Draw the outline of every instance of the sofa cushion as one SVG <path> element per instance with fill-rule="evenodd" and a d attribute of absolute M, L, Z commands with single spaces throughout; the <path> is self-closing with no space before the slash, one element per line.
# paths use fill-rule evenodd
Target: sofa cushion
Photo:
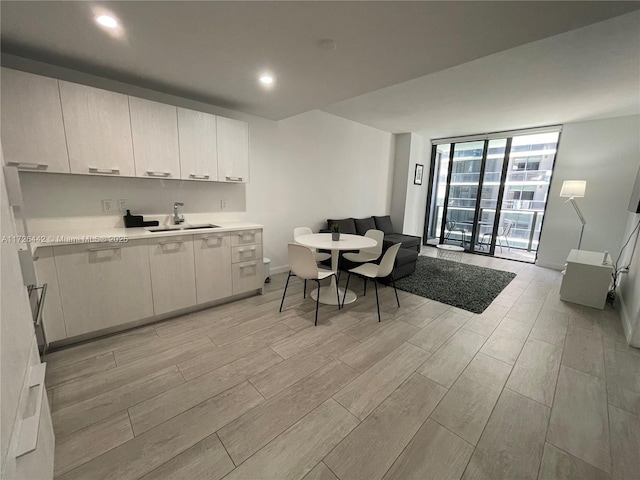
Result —
<path fill-rule="evenodd" d="M 376 229 L 376 225 L 373 217 L 369 217 L 365 218 L 359 219 L 354 219 L 356 228 L 357 234 L 361 235 L 365 235 L 366 232 L 371 229 Z"/>
<path fill-rule="evenodd" d="M 409 263 L 415 264 L 417 260 L 418 256 L 418 252 L 410 249 L 400 248 L 398 251 L 394 265 L 397 267 L 405 265 Z"/>
<path fill-rule="evenodd" d="M 344 219 L 340 219 L 336 220 L 330 219 L 327 220 L 327 226 L 330 231 L 332 224 L 338 224 L 340 228 L 340 233 L 351 234 L 357 234 L 355 222 L 353 218 L 348 218 Z"/>
<path fill-rule="evenodd" d="M 375 216 L 373 217 L 375 222 L 376 228 L 379 230 L 383 231 L 386 235 L 394 233 L 394 229 L 389 215 L 385 216 L 379 216 L 381 217 Z"/>
<path fill-rule="evenodd" d="M 384 240 L 384 247 L 387 248 L 393 244 L 397 243 L 401 243 L 403 248 L 412 249 L 419 252 L 421 248 L 421 237 L 401 234 L 392 233 L 394 234 L 385 235 Z"/>

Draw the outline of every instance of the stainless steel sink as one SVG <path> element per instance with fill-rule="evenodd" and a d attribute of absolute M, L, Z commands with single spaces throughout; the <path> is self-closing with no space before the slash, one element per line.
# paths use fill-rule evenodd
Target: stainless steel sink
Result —
<path fill-rule="evenodd" d="M 145 229 L 152 233 L 167 232 L 178 231 L 191 230 L 202 229 L 217 228 L 221 228 L 220 226 L 212 224 L 183 224 L 181 225 L 167 226 L 149 227 Z"/>

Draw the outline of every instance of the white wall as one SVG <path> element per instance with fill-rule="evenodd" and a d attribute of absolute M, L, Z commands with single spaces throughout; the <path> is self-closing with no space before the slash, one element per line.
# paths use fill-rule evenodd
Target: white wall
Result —
<path fill-rule="evenodd" d="M 537 262 L 539 266 L 561 269 L 570 250 L 577 247 L 581 223 L 571 204 L 558 196 L 564 180 L 587 180 L 586 197 L 575 199 L 585 218 L 586 223 L 581 249 L 593 251 L 609 251 L 613 257 L 618 255 L 627 220 L 629 202 L 640 160 L 640 116 L 628 116 L 601 120 L 564 124 L 547 205 Z"/>
<path fill-rule="evenodd" d="M 326 218 L 362 217 L 388 214 L 391 203 L 393 156 L 393 136 L 387 133 L 319 111 L 313 111 L 277 122 L 258 119 L 250 121 L 251 143 L 251 184 L 247 185 L 247 209 L 243 219 L 265 224 L 265 256 L 272 258 L 271 268 L 287 265 L 286 244 L 292 240 L 292 229 L 297 226 L 309 226 L 315 231 L 326 227 Z"/>
<path fill-rule="evenodd" d="M 412 143 L 412 133 L 395 134 L 395 151 L 394 168 L 392 184 L 392 196 L 390 214 L 392 222 L 396 230 L 401 231 L 403 227 L 407 212 L 406 209 L 406 202 L 408 186 L 408 175 Z"/>
<path fill-rule="evenodd" d="M 632 345 L 640 348 L 640 232 L 636 228 L 640 220 L 640 214 L 629 213 L 625 233 L 621 242 L 621 248 L 630 237 L 629 243 L 622 253 L 617 266 L 621 267 L 629 265 L 629 272 L 621 275 L 618 291 L 621 308 L 621 316 L 627 340 Z"/>
<path fill-rule="evenodd" d="M 407 192 L 405 204 L 405 211 L 403 229 L 403 233 L 423 237 L 424 233 L 425 213 L 429 184 L 429 176 L 431 160 L 431 142 L 420 135 L 414 133 L 410 135 L 412 137 L 408 171 L 407 186 Z M 422 185 L 414 185 L 415 170 L 416 164 L 420 164 L 424 166 Z"/>
<path fill-rule="evenodd" d="M 165 181 L 153 179 L 128 179 L 31 173 L 22 174 L 27 216 L 33 218 L 103 216 L 101 199 L 127 199 L 133 214 L 170 214 L 174 201 L 183 201 L 185 214 L 208 211 L 218 212 L 221 199 L 229 199 L 228 217 L 264 224 L 264 254 L 271 259 L 272 270 L 279 271 L 287 266 L 286 244 L 292 240 L 292 229 L 297 226 L 308 226 L 315 230 L 326 227 L 326 218 L 361 217 L 388 214 L 390 209 L 393 171 L 394 140 L 391 134 L 320 111 L 312 111 L 277 122 L 168 95 L 54 66 L 3 55 L 3 66 L 103 88 L 148 99 L 247 121 L 249 125 L 251 183 L 246 185 L 204 184 L 200 182 Z"/>
<path fill-rule="evenodd" d="M 430 142 L 420 135 L 413 133 L 396 134 L 396 147 L 391 214 L 392 221 L 397 230 L 409 235 L 423 236 L 425 215 L 425 207 L 427 198 L 430 163 Z M 423 181 L 421 185 L 414 184 L 416 163 L 423 165 Z"/>
<path fill-rule="evenodd" d="M 10 448 L 12 436 L 15 442 L 14 427 L 18 414 L 22 415 L 26 400 L 23 396 L 23 387 L 28 369 L 33 360 L 30 355 L 35 343 L 35 335 L 27 293 L 23 280 L 17 252 L 20 245 L 11 241 L 16 234 L 16 229 L 13 212 L 9 205 L 3 171 L 0 167 L 0 235 L 7 238 L 0 245 L 1 279 L 0 310 L 0 375 L 2 382 L 0 393 L 0 477 L 15 479 L 21 478 L 36 479 L 53 478 L 53 432 L 47 407 L 43 408 L 43 420 L 40 426 L 42 434 L 39 438 L 38 448 L 33 452 L 16 459 L 13 452 Z"/>

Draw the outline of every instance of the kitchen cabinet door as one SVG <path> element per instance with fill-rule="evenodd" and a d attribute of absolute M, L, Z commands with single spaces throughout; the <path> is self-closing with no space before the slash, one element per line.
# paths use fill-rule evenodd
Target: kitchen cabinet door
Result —
<path fill-rule="evenodd" d="M 216 116 L 206 113 L 182 108 L 178 108 L 178 123 L 181 178 L 190 180 L 213 181 L 218 180 L 218 161 L 216 123 Z"/>
<path fill-rule="evenodd" d="M 90 244 L 59 246 L 53 247 L 63 312 L 68 338 L 154 316 L 149 269 L 148 245 L 146 240 L 139 240 L 126 243 Z"/>
<path fill-rule="evenodd" d="M 70 169 L 58 85 L 58 80 L 28 73 L 2 68 L 1 81 L 1 126 L 2 146 L 6 164 L 18 167 L 23 170 L 43 171 L 58 173 L 70 173 Z"/>
<path fill-rule="evenodd" d="M 248 123 L 232 119 L 221 117 L 217 117 L 218 168 L 218 180 L 224 182 L 249 183 L 249 148 Z"/>
<path fill-rule="evenodd" d="M 154 310 L 155 315 L 160 315 L 169 312 L 196 305 L 196 291 L 193 240 L 192 236 L 173 236 L 150 240 L 149 249 L 149 259 L 150 263 Z"/>
<path fill-rule="evenodd" d="M 231 269 L 231 255 L 230 238 L 228 233 L 211 233 L 194 236 L 195 267 L 197 295 L 197 303 L 201 304 L 232 296 Z"/>
<path fill-rule="evenodd" d="M 35 263 L 34 261 L 38 285 L 47 284 L 47 291 L 43 308 L 42 317 L 42 323 L 47 342 L 53 342 L 67 338 L 65 323 L 62 308 L 57 274 L 53 251 L 53 247 L 39 247 L 36 252 Z"/>
<path fill-rule="evenodd" d="M 135 172 L 138 177 L 180 178 L 180 164 L 178 140 L 177 110 L 175 106 L 168 105 L 134 97 L 129 97 L 129 101 L 134 152 Z"/>
<path fill-rule="evenodd" d="M 71 173 L 122 176 L 135 176 L 133 149 L 128 97 L 126 95 L 60 80 L 59 84 L 69 157 Z"/>

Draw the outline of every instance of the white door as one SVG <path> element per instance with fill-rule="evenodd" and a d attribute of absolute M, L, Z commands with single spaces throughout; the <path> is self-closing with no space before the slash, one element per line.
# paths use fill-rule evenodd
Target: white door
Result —
<path fill-rule="evenodd" d="M 71 337 L 154 316 L 153 309 L 147 240 L 138 240 L 125 243 L 91 244 L 60 246 L 53 247 L 58 276 L 60 293 L 67 335 Z"/>
<path fill-rule="evenodd" d="M 195 270 L 194 263 L 193 236 L 173 236 L 150 240 L 149 251 L 154 308 L 155 316 L 195 305 L 196 301 Z"/>
<path fill-rule="evenodd" d="M 216 124 L 216 116 L 206 113 L 182 108 L 178 108 L 178 123 L 181 169 L 181 178 L 195 180 L 214 181 L 218 180 L 218 162 Z"/>
<path fill-rule="evenodd" d="M 128 98 L 126 95 L 59 80 L 59 84 L 69 156 L 71 173 L 123 176 L 135 176 L 133 150 Z"/>
<path fill-rule="evenodd" d="M 218 175 L 219 181 L 242 183 L 249 183 L 249 154 L 248 123 L 232 119 L 222 117 L 218 117 L 217 122 L 218 156 Z"/>
<path fill-rule="evenodd" d="M 9 69 L 2 68 L 1 83 L 1 121 L 2 145 L 6 165 L 17 165 L 19 169 L 60 173 L 70 173 L 69 160 L 67 150 L 58 83 L 55 79 Z"/>
<path fill-rule="evenodd" d="M 228 233 L 212 233 L 194 236 L 195 269 L 197 292 L 197 303 L 201 304 L 227 297 L 232 296 L 231 257 L 230 237 Z"/>
<path fill-rule="evenodd" d="M 178 140 L 177 112 L 175 106 L 168 105 L 134 97 L 129 97 L 131 123 L 134 151 L 136 177 L 180 178 L 180 164 Z"/>

